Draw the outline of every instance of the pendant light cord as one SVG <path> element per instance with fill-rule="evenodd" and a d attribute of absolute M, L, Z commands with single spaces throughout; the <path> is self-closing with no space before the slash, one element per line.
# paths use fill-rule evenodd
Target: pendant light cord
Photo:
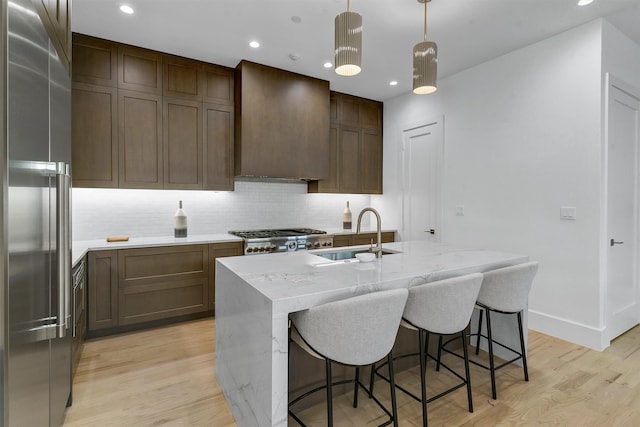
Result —
<path fill-rule="evenodd" d="M 347 11 L 350 11 L 350 0 L 347 0 Z"/>
<path fill-rule="evenodd" d="M 427 41 L 427 1 L 425 1 L 424 4 L 424 41 Z"/>

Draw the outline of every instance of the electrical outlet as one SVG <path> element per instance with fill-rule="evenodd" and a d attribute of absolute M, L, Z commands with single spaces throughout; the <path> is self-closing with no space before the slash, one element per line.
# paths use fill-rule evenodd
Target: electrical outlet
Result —
<path fill-rule="evenodd" d="M 455 208 L 455 215 L 458 216 L 464 216 L 464 205 L 456 205 Z"/>
<path fill-rule="evenodd" d="M 560 219 L 565 220 L 576 220 L 576 207 L 561 207 L 560 218 Z"/>

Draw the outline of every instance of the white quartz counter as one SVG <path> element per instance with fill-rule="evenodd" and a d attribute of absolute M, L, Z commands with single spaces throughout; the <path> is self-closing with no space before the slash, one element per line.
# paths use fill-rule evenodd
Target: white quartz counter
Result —
<path fill-rule="evenodd" d="M 424 241 L 412 241 L 384 244 L 383 248 L 399 253 L 384 256 L 369 263 L 351 262 L 333 262 L 313 254 L 320 252 L 335 252 L 344 248 L 217 259 L 216 278 L 216 372 L 218 380 L 238 424 L 244 426 L 285 426 L 287 422 L 287 361 L 288 314 L 324 303 L 378 290 L 397 288 L 477 272 L 483 272 L 528 261 L 528 256 L 489 250 L 460 248 Z"/>
<path fill-rule="evenodd" d="M 218 234 L 197 235 L 184 238 L 175 238 L 171 236 L 141 237 L 135 237 L 123 242 L 107 242 L 106 239 L 82 241 L 74 241 L 72 247 L 72 265 L 75 265 L 88 251 L 150 247 L 166 246 L 200 244 L 234 242 L 240 242 L 244 239 L 225 233 Z"/>

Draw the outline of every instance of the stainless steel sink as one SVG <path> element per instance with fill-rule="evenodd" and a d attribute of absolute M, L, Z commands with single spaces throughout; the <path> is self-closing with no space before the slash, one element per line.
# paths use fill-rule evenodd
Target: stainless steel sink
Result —
<path fill-rule="evenodd" d="M 362 249 L 358 250 L 346 250 L 330 252 L 318 253 L 313 254 L 319 256 L 333 261 L 348 260 L 355 259 L 357 253 L 364 253 L 370 251 L 367 249 Z M 382 255 L 395 254 L 400 252 L 395 251 L 391 251 L 383 249 L 382 251 Z"/>

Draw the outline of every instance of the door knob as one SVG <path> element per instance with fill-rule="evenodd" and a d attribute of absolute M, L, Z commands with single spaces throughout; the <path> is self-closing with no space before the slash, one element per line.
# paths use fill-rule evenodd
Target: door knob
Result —
<path fill-rule="evenodd" d="M 616 241 L 612 238 L 611 240 L 610 238 L 610 246 L 613 246 L 617 244 L 621 244 L 625 243 L 621 241 Z"/>

